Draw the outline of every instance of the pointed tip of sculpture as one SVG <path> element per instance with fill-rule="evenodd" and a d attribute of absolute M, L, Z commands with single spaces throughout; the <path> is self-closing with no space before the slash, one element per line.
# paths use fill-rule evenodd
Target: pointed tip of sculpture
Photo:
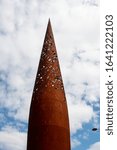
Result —
<path fill-rule="evenodd" d="M 48 22 L 48 26 L 51 26 L 51 21 L 49 17 Z"/>
<path fill-rule="evenodd" d="M 51 22 L 49 17 L 48 22 Z"/>
<path fill-rule="evenodd" d="M 52 27 L 50 18 L 49 17 L 48 22 L 46 33 L 46 37 L 48 35 L 51 35 L 54 39 L 53 34 Z"/>

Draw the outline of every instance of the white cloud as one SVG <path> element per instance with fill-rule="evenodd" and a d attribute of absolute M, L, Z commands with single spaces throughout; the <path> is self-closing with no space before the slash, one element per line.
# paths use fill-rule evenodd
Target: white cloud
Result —
<path fill-rule="evenodd" d="M 74 148 L 80 145 L 81 144 L 79 140 L 75 138 L 72 138 L 71 143 L 71 147 Z"/>
<path fill-rule="evenodd" d="M 88 123 L 95 115 L 95 114 L 92 107 L 87 105 L 86 103 L 80 100 L 75 99 L 73 96 L 69 95 L 67 95 L 68 100 L 69 112 L 70 121 L 71 125 L 70 123 L 71 132 L 72 134 L 76 133 L 77 130 L 81 128 L 82 128 L 82 124 L 84 123 Z"/>
<path fill-rule="evenodd" d="M 100 142 L 95 142 L 97 143 L 92 144 L 88 150 L 100 150 Z"/>
<path fill-rule="evenodd" d="M 8 149 L 17 150 L 25 150 L 26 148 L 26 135 L 27 137 L 26 133 L 21 132 L 23 133 L 16 131 L 18 130 L 11 128 L 13 127 L 8 127 L 4 128 L 1 132 L 0 130 L 0 149 L 3 150 L 10 150 Z"/>

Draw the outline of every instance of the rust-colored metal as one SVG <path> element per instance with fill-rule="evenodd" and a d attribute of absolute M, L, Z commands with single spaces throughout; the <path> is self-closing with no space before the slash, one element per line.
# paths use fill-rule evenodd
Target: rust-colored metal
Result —
<path fill-rule="evenodd" d="M 70 134 L 69 123 L 67 105 L 63 84 L 62 78 L 59 65 L 56 49 L 53 35 L 50 20 L 49 20 L 42 51 L 40 61 L 39 67 L 37 73 L 34 89 L 32 97 L 29 120 L 28 135 L 27 146 L 27 150 L 70 150 Z"/>

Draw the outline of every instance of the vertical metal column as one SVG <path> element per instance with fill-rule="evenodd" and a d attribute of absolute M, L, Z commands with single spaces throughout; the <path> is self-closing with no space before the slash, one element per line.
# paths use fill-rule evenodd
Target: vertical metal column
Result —
<path fill-rule="evenodd" d="M 70 134 L 69 123 L 67 105 L 64 89 L 63 83 L 58 60 L 57 53 L 51 26 L 50 20 L 49 20 L 42 51 L 39 66 L 37 73 L 32 99 L 31 103 L 29 119 L 28 135 L 27 146 L 27 150 L 70 150 Z"/>

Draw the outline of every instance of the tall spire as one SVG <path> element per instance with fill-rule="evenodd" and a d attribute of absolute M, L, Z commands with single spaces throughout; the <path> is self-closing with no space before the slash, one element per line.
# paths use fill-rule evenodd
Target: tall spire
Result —
<path fill-rule="evenodd" d="M 66 100 L 65 95 L 62 78 L 60 70 L 58 58 L 53 35 L 50 19 L 49 20 L 43 46 L 39 65 L 38 69 L 34 88 L 33 92 L 29 118 L 28 137 L 27 146 L 27 150 L 70 150 L 70 133 L 69 126 L 68 113 Z"/>

